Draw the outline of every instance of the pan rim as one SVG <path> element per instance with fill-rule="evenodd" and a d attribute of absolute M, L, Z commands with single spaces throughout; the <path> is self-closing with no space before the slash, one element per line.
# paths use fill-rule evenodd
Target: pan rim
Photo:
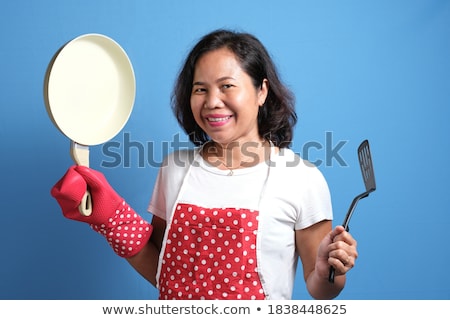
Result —
<path fill-rule="evenodd" d="M 87 33 L 79 36 L 66 43 L 56 53 L 48 66 L 44 82 L 44 98 L 47 111 L 53 123 L 63 134 L 76 143 L 84 145 L 98 145 L 111 139 L 121 131 L 127 122 L 134 106 L 136 90 L 136 82 L 133 66 L 125 50 L 113 39 L 105 35 L 97 33 Z"/>

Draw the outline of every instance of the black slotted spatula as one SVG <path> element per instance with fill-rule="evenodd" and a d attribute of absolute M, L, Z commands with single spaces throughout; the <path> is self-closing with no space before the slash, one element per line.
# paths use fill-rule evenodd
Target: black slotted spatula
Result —
<path fill-rule="evenodd" d="M 372 159 L 368 140 L 364 140 L 358 148 L 358 157 L 362 175 L 366 191 L 356 196 L 353 200 L 349 208 L 342 225 L 348 232 L 349 228 L 349 223 L 353 213 L 359 200 L 365 198 L 372 192 L 376 190 L 376 186 Z M 333 267 L 330 267 L 329 280 L 330 284 L 334 282 L 335 271 Z"/>

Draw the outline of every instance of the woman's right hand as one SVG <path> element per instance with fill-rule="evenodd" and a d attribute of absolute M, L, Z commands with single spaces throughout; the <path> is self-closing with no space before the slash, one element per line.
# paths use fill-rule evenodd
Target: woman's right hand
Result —
<path fill-rule="evenodd" d="M 67 171 L 61 179 L 55 184 L 51 190 L 51 195 L 56 199 L 60 206 L 63 214 L 66 218 L 96 225 L 107 223 L 109 218 L 114 214 L 118 206 L 123 200 L 114 190 L 107 181 L 103 174 L 95 170 L 82 166 L 73 165 Z M 89 217 L 81 214 L 78 208 L 87 189 L 90 191 L 92 199 L 92 213 Z"/>
<path fill-rule="evenodd" d="M 51 191 L 52 196 L 55 197 L 61 208 L 64 216 L 70 219 L 88 223 L 97 232 L 105 237 L 112 248 L 119 256 L 128 258 L 133 256 L 139 252 L 147 243 L 153 230 L 152 225 L 147 222 L 132 209 L 114 190 L 107 181 L 103 174 L 87 167 L 81 166 L 71 166 L 65 174 L 53 187 Z M 92 214 L 88 216 L 82 215 L 79 210 L 79 206 L 86 191 L 89 190 L 92 198 Z"/>

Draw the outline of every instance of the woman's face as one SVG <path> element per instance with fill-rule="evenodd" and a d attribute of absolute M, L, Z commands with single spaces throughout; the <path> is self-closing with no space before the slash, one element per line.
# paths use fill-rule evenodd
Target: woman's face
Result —
<path fill-rule="evenodd" d="M 234 54 L 226 48 L 224 48 L 205 53 L 197 62 L 194 73 L 193 88 L 190 99 L 192 112 L 197 123 L 213 141 L 223 144 L 228 144 L 232 142 L 237 142 L 241 145 L 246 142 L 262 140 L 258 132 L 257 118 L 259 107 L 263 105 L 267 95 L 268 87 L 267 79 L 260 88 L 255 88 L 251 78 L 241 67 Z"/>

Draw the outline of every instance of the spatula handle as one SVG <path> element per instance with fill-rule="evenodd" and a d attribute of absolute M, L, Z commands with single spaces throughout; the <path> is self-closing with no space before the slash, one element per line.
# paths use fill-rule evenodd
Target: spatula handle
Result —
<path fill-rule="evenodd" d="M 335 271 L 334 267 L 330 266 L 330 268 L 328 280 L 330 283 L 334 283 Z"/>
<path fill-rule="evenodd" d="M 72 140 L 70 150 L 71 156 L 74 161 L 78 165 L 89 167 L 89 147 L 84 145 L 79 144 L 73 141 Z M 81 214 L 85 216 L 90 216 L 92 213 L 92 199 L 89 190 L 87 190 L 83 196 L 80 204 L 78 208 Z"/>

